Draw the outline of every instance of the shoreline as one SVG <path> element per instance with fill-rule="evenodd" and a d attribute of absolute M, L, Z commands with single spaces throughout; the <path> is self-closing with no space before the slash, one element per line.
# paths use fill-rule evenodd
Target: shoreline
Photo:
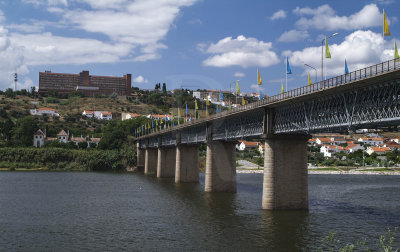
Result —
<path fill-rule="evenodd" d="M 309 174 L 331 175 L 377 175 L 396 176 L 400 176 L 400 172 L 390 171 L 325 171 L 309 170 L 308 173 Z M 263 173 L 263 169 L 257 170 L 252 170 L 248 169 L 250 170 L 236 170 L 236 173 L 248 173 L 246 174 L 255 173 Z"/>

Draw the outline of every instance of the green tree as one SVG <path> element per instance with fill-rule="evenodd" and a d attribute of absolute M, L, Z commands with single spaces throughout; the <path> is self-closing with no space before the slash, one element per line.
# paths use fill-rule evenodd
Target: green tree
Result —
<path fill-rule="evenodd" d="M 14 98 L 16 97 L 16 93 L 10 88 L 6 89 L 6 90 L 4 94 L 6 97 L 10 98 Z"/>
<path fill-rule="evenodd" d="M 38 130 L 38 127 L 36 122 L 33 117 L 29 116 L 28 116 L 18 119 L 16 125 L 13 130 L 13 139 L 16 145 L 23 146 L 31 146 L 33 142 L 33 137 L 34 133 Z"/>
<path fill-rule="evenodd" d="M 162 88 L 162 92 L 165 93 L 166 93 L 167 89 L 166 91 L 166 83 L 163 83 Z"/>

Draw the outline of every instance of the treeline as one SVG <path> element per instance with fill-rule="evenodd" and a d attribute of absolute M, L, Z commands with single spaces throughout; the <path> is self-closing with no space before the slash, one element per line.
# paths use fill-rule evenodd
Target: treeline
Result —
<path fill-rule="evenodd" d="M 11 170 L 18 168 L 43 168 L 51 170 L 88 171 L 119 171 L 123 170 L 127 167 L 135 165 L 136 155 L 136 149 L 128 150 L 97 150 L 85 151 L 56 148 L 0 148 L 0 168 L 7 168 Z"/>

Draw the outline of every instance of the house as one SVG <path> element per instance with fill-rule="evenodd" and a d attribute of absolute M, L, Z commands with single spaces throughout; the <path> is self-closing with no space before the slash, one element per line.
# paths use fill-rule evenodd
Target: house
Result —
<path fill-rule="evenodd" d="M 344 147 L 344 150 L 347 154 L 352 153 L 353 153 L 358 150 L 364 150 L 364 147 L 358 144 L 349 144 L 348 146 Z"/>
<path fill-rule="evenodd" d="M 332 154 L 335 153 L 339 152 L 344 151 L 344 148 L 340 146 L 332 145 L 324 145 L 320 148 L 320 152 L 324 154 L 324 157 L 332 157 Z"/>
<path fill-rule="evenodd" d="M 160 115 L 154 114 L 150 114 L 146 116 L 147 118 L 155 120 L 171 120 L 172 118 L 172 116 L 170 115 Z M 188 117 L 189 119 L 191 118 L 189 117 Z"/>
<path fill-rule="evenodd" d="M 388 147 L 380 147 L 370 146 L 372 147 L 368 147 L 366 151 L 370 156 L 372 153 L 376 153 L 377 155 L 381 155 L 387 153 L 385 152 L 389 152 L 392 150 Z"/>
<path fill-rule="evenodd" d="M 30 112 L 31 115 L 41 116 L 46 115 L 50 116 L 54 116 L 58 117 L 59 115 L 56 111 L 55 109 L 47 108 L 39 108 L 37 109 L 31 109 Z"/>
<path fill-rule="evenodd" d="M 346 144 L 347 140 L 343 137 L 331 137 L 331 142 L 335 145 Z"/>
<path fill-rule="evenodd" d="M 122 120 L 126 120 L 134 118 L 141 116 L 140 114 L 132 113 L 122 113 L 121 118 Z"/>
<path fill-rule="evenodd" d="M 45 141 L 46 137 L 46 136 L 40 129 L 38 130 L 37 130 L 33 137 L 33 145 L 36 147 L 42 147 Z"/>
<path fill-rule="evenodd" d="M 358 139 L 358 142 L 374 146 L 383 145 L 384 141 L 384 139 L 382 138 L 373 138 L 363 137 Z"/>
<path fill-rule="evenodd" d="M 88 145 L 89 148 L 91 145 L 96 145 L 96 147 L 99 143 L 101 139 L 102 138 L 95 138 L 91 137 L 93 138 L 89 138 Z"/>
<path fill-rule="evenodd" d="M 387 147 L 391 149 L 392 150 L 397 149 L 395 148 L 400 149 L 400 144 L 393 141 L 388 141 L 390 142 L 386 142 L 384 145 L 384 147 Z"/>
<path fill-rule="evenodd" d="M 100 113 L 100 119 L 105 120 L 111 120 L 112 118 L 112 113 L 104 111 Z"/>
<path fill-rule="evenodd" d="M 70 142 L 74 142 L 76 146 L 77 145 L 79 144 L 77 143 L 83 142 L 87 142 L 87 139 L 82 137 L 83 136 L 78 137 L 74 137 L 72 136 L 70 140 Z M 90 145 L 88 144 L 87 144 L 88 146 Z"/>
<path fill-rule="evenodd" d="M 241 151 L 248 149 L 257 149 L 260 144 L 261 146 L 261 143 L 259 142 L 253 142 L 241 140 L 238 141 L 240 142 L 236 145 L 236 149 L 240 150 Z"/>
<path fill-rule="evenodd" d="M 314 138 L 312 138 L 308 140 L 308 144 L 312 145 L 316 144 L 316 139 Z"/>
<path fill-rule="evenodd" d="M 82 114 L 84 116 L 85 116 L 89 118 L 93 118 L 94 116 L 94 111 L 84 110 Z"/>
<path fill-rule="evenodd" d="M 331 138 L 324 138 L 320 137 L 322 138 L 316 138 L 315 142 L 319 145 L 330 145 L 332 143 Z"/>
<path fill-rule="evenodd" d="M 68 142 L 69 134 L 68 134 L 63 130 L 61 130 L 57 135 L 58 140 L 61 144 L 61 142 L 66 143 Z"/>

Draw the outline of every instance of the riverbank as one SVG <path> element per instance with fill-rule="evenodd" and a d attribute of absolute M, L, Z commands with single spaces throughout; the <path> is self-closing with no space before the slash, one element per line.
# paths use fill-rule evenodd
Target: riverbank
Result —
<path fill-rule="evenodd" d="M 360 171 L 352 170 L 348 171 L 332 170 L 325 170 L 311 169 L 313 170 L 308 170 L 308 174 L 321 174 L 328 175 L 332 174 L 349 175 L 399 175 L 400 177 L 400 171 L 370 171 L 364 170 Z M 239 173 L 263 173 L 263 169 L 237 169 L 236 172 Z"/>

